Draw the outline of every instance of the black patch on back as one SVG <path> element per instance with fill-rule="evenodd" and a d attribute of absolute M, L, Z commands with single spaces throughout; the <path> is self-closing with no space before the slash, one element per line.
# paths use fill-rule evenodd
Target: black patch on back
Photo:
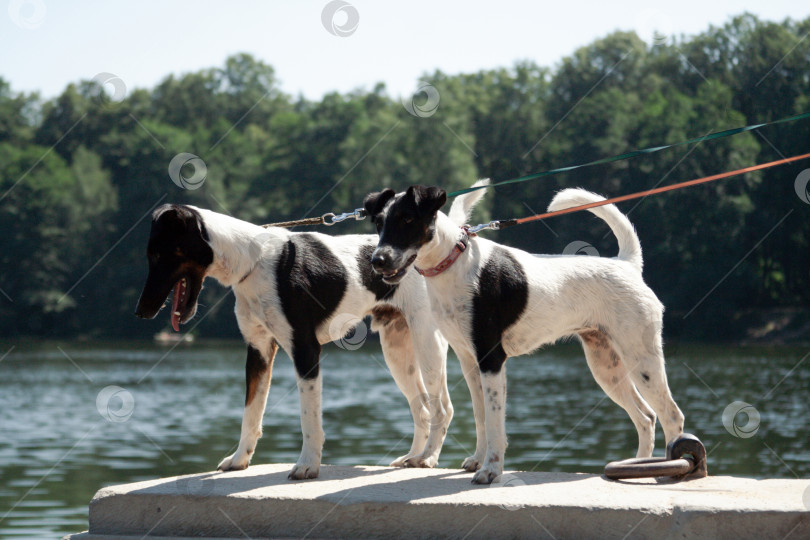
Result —
<path fill-rule="evenodd" d="M 371 265 L 371 260 L 372 254 L 375 248 L 373 245 L 365 245 L 360 248 L 357 257 L 357 262 L 363 286 L 374 294 L 377 301 L 391 298 L 397 289 L 399 284 L 388 284 L 383 281 L 382 275 L 374 271 Z"/>
<path fill-rule="evenodd" d="M 318 362 L 321 348 L 316 336 L 316 328 L 334 312 L 344 296 L 347 286 L 346 270 L 338 259 L 328 248 L 312 235 L 304 233 L 292 236 L 284 246 L 278 260 L 276 272 L 278 294 L 283 312 L 292 328 L 292 354 L 297 373 L 301 378 L 310 379 L 318 376 L 319 369 Z"/>
<path fill-rule="evenodd" d="M 528 296 L 528 288 L 527 279 L 522 267 L 508 251 L 500 247 L 495 247 L 491 256 L 482 269 L 479 277 L 478 288 L 473 298 L 472 339 L 480 369 L 484 372 L 498 373 L 507 357 L 502 345 L 503 332 L 517 321 L 526 307 Z"/>

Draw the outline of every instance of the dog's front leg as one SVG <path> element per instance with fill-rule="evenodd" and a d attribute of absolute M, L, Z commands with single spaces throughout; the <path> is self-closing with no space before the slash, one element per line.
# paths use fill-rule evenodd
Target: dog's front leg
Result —
<path fill-rule="evenodd" d="M 414 349 L 417 356 L 424 385 L 427 392 L 425 399 L 429 415 L 427 426 L 429 430 L 427 440 L 421 453 L 405 461 L 405 467 L 435 467 L 438 463 L 439 456 L 453 415 L 453 408 L 449 398 L 447 383 L 446 361 L 447 343 L 437 330 L 431 331 L 430 326 L 425 322 L 431 319 L 421 318 L 410 322 L 418 331 L 412 333 Z M 418 335 L 422 339 L 415 339 Z"/>
<path fill-rule="evenodd" d="M 248 345 L 246 365 L 246 397 L 240 439 L 236 452 L 222 460 L 217 468 L 222 471 L 247 469 L 253 455 L 258 440 L 262 434 L 262 421 L 271 380 L 273 362 L 279 345 L 273 339 L 269 345 L 269 349 L 266 356 L 252 345 Z"/>
<path fill-rule="evenodd" d="M 293 358 L 297 374 L 297 384 L 299 395 L 301 413 L 300 418 L 303 437 L 302 452 L 296 464 L 289 473 L 288 478 L 296 480 L 318 478 L 323 446 L 325 439 L 322 427 L 322 380 L 320 376 L 319 367 L 320 346 L 313 336 L 308 343 L 295 342 L 293 346 Z"/>
<path fill-rule="evenodd" d="M 506 445 L 505 418 L 506 394 L 506 372 L 504 363 L 496 373 L 491 371 L 481 373 L 481 378 L 485 399 L 485 416 L 487 448 L 485 461 L 473 477 L 472 482 L 478 484 L 489 484 L 503 472 L 503 464 Z"/>
<path fill-rule="evenodd" d="M 476 444 L 475 453 L 463 461 L 462 468 L 470 472 L 475 472 L 483 465 L 487 447 L 487 438 L 485 426 L 485 413 L 482 383 L 480 370 L 473 352 L 460 348 L 454 348 L 459 359 L 464 377 L 471 395 L 476 432 Z"/>

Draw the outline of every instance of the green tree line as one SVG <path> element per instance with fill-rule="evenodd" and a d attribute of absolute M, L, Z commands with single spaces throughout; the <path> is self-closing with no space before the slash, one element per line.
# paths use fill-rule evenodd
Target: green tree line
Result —
<path fill-rule="evenodd" d="M 148 322 L 136 320 L 132 312 L 146 274 L 145 250 L 151 209 L 161 202 L 191 203 L 258 223 L 353 210 L 370 191 L 419 183 L 457 190 L 484 176 L 497 181 L 753 123 L 766 122 L 810 110 L 810 20 L 773 23 L 745 14 L 695 36 L 648 46 L 633 33 L 617 32 L 580 49 L 550 69 L 530 62 L 469 74 L 428 73 L 421 79 L 432 88 L 404 101 L 390 97 L 383 85 L 346 94 L 331 93 L 316 101 L 286 95 L 271 65 L 245 54 L 230 57 L 224 66 L 166 78 L 153 89 L 124 88 L 122 95 L 103 91 L 101 78 L 69 85 L 55 100 L 13 90 L 11 82 L 0 78 L 0 330 L 2 336 L 144 337 L 168 326 L 167 314 Z M 810 298 L 810 206 L 796 194 L 795 179 L 809 162 L 799 163 L 621 205 L 637 228 L 645 254 L 645 278 L 667 306 L 667 327 L 695 338 L 731 337 L 734 317 L 748 310 L 807 305 Z M 519 217 L 543 211 L 556 190 L 577 185 L 611 197 L 810 151 L 810 121 L 800 121 L 490 190 L 474 220 Z M 539 253 L 560 253 L 574 239 L 589 242 L 605 257 L 616 253 L 615 241 L 603 223 L 583 213 L 486 234 L 498 241 Z M 197 331 L 204 336 L 237 336 L 231 300 L 221 288 L 209 284 L 202 297 Z M 204 185 L 194 190 L 178 188 L 167 173 L 171 159 L 183 151 L 199 156 L 208 168 Z M 374 232 L 366 221 L 322 230 L 329 233 Z"/>

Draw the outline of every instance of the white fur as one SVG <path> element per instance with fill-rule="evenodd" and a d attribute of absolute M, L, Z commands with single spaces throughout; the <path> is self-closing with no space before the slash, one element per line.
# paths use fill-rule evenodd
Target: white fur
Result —
<path fill-rule="evenodd" d="M 629 261 L 637 267 L 638 271 L 642 272 L 643 264 L 640 242 L 633 226 L 627 217 L 618 210 L 614 204 L 590 208 L 587 210 L 607 223 L 616 236 L 619 247 L 618 259 Z M 605 197 L 580 189 L 566 189 L 556 195 L 548 207 L 549 213 L 595 202 L 604 201 Z"/>
<path fill-rule="evenodd" d="M 473 207 L 482 199 L 486 192 L 486 189 L 479 189 L 457 197 L 452 205 L 448 215 L 453 222 L 460 226 L 467 224 L 470 218 Z M 481 179 L 473 184 L 471 187 L 476 188 L 483 186 L 487 186 L 491 183 L 489 179 Z"/>
<path fill-rule="evenodd" d="M 376 237 L 372 235 L 329 236 L 313 233 L 343 264 L 347 273 L 347 290 L 333 314 L 316 329 L 317 339 L 323 344 L 343 336 L 330 335 L 330 324 L 335 316 L 350 315 L 360 321 L 375 306 L 383 303 L 398 308 L 405 316 L 407 328 L 380 328 L 384 357 L 397 385 L 409 402 L 414 421 L 414 439 L 409 453 L 395 460 L 393 466 L 435 467 L 453 412 L 446 385 L 446 361 L 447 343 L 436 328 L 429 314 L 429 302 L 423 278 L 414 272 L 404 277 L 392 298 L 380 303 L 363 285 L 355 262 L 359 247 L 364 244 L 374 245 Z M 247 468 L 262 432 L 262 418 L 270 385 L 272 362 L 271 350 L 274 339 L 292 358 L 292 329 L 284 316 L 278 296 L 275 270 L 279 253 L 292 233 L 280 228 L 264 228 L 204 209 L 195 209 L 201 214 L 215 258 L 206 275 L 233 289 L 236 299 L 235 311 L 239 328 L 246 341 L 270 361 L 270 369 L 258 388 L 254 400 L 245 408 L 239 445 L 235 453 L 221 461 L 218 468 L 223 470 Z M 318 475 L 324 441 L 321 410 L 321 375 L 312 379 L 298 378 L 303 438 L 302 452 L 290 475 L 293 479 L 313 478 Z M 431 418 L 429 426 L 423 418 Z"/>
<path fill-rule="evenodd" d="M 568 336 L 581 335 L 589 366 L 597 381 L 610 397 L 627 411 L 637 428 L 639 439 L 638 457 L 648 457 L 653 449 L 655 412 L 661 421 L 668 442 L 682 432 L 684 417 L 673 400 L 667 384 L 661 342 L 662 305 L 641 277 L 642 258 L 639 241 L 629 220 L 611 204 L 589 210 L 606 221 L 618 238 L 620 249 L 618 258 L 579 256 L 535 256 L 520 250 L 503 246 L 517 261 L 527 277 L 529 290 L 526 308 L 520 317 L 503 335 L 502 344 L 508 357 L 522 355 Z M 459 357 L 472 394 L 478 440 L 475 454 L 465 461 L 465 468 L 481 467 L 472 480 L 477 483 L 489 483 L 502 473 L 505 446 L 505 364 L 498 374 L 482 374 L 477 370 L 476 355 L 471 343 L 472 319 L 471 306 L 480 271 L 487 262 L 497 244 L 485 238 L 470 238 L 469 247 L 446 272 L 427 279 L 433 317 Z M 467 221 L 471 208 L 481 198 L 484 189 L 457 197 L 452 206 L 449 217 L 441 212 L 437 214 L 434 238 L 419 249 L 415 265 L 421 268 L 432 268 L 448 254 L 461 235 L 459 225 Z M 565 190 L 556 196 L 549 209 L 554 210 L 601 200 L 599 196 L 583 190 Z M 605 346 L 589 345 L 585 336 L 606 336 Z"/>

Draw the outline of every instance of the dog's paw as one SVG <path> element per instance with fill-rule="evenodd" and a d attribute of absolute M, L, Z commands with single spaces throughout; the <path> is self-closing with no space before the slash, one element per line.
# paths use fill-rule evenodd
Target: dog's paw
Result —
<path fill-rule="evenodd" d="M 249 465 L 251 455 L 237 451 L 233 454 L 223 459 L 217 466 L 217 470 L 225 472 L 226 471 L 245 470 Z"/>
<path fill-rule="evenodd" d="M 405 455 L 401 456 L 396 459 L 390 463 L 390 467 L 407 467 L 406 462 L 414 457 L 410 453 Z"/>
<path fill-rule="evenodd" d="M 408 459 L 404 462 L 404 466 L 408 468 L 434 468 L 438 463 L 438 457 L 434 456 L 430 456 L 426 458 L 419 456 L 415 456 Z"/>
<path fill-rule="evenodd" d="M 318 478 L 319 472 L 319 465 L 296 464 L 291 470 L 288 475 L 288 479 L 293 480 L 301 480 Z"/>
<path fill-rule="evenodd" d="M 491 484 L 496 477 L 500 476 L 500 472 L 482 468 L 475 473 L 472 479 L 472 484 Z"/>
<path fill-rule="evenodd" d="M 469 472 L 474 472 L 481 468 L 481 461 L 478 457 L 474 455 L 467 458 L 463 462 L 461 468 Z"/>

